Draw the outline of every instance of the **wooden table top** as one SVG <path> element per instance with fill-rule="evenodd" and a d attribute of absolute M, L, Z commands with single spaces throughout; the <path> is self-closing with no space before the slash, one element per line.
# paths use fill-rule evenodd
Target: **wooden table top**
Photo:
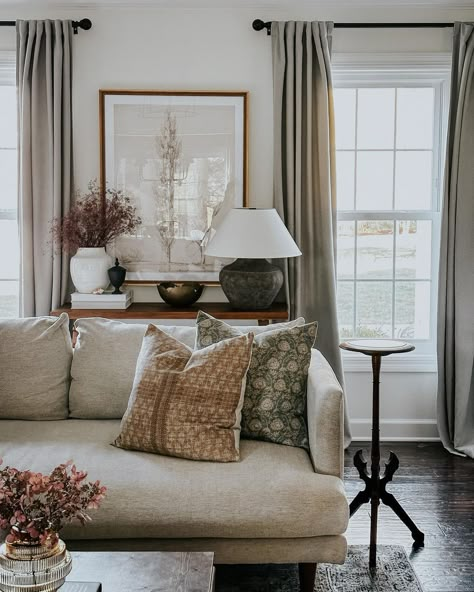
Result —
<path fill-rule="evenodd" d="M 156 590 L 165 590 L 169 592 L 209 592 L 213 590 L 214 574 L 213 560 L 215 555 L 211 552 L 109 552 L 72 552 L 72 570 L 66 581 L 85 582 L 100 582 L 102 586 L 102 592 L 140 592 Z"/>
<path fill-rule="evenodd" d="M 189 307 L 172 307 L 163 302 L 150 303 L 135 302 L 126 310 L 108 309 L 71 309 L 70 304 L 51 311 L 51 315 L 58 316 L 65 311 L 72 321 L 81 318 L 98 317 L 112 319 L 142 319 L 195 320 L 199 309 L 217 318 L 224 320 L 263 320 L 286 321 L 289 317 L 287 305 L 283 303 L 274 303 L 270 308 L 262 310 L 247 310 L 233 309 L 228 302 L 215 303 L 199 302 Z"/>
<path fill-rule="evenodd" d="M 388 355 L 396 353 L 406 353 L 414 350 L 416 348 L 411 344 L 401 340 L 385 339 L 364 339 L 352 339 L 341 343 L 339 347 L 346 350 L 361 353 L 368 355 Z"/>

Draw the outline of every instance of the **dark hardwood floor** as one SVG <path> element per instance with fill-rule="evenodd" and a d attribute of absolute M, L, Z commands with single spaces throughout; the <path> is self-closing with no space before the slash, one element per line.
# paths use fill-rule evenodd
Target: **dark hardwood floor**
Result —
<path fill-rule="evenodd" d="M 405 546 L 415 570 L 426 592 L 474 592 L 474 460 L 448 454 L 440 443 L 382 443 L 382 463 L 387 459 L 389 450 L 393 450 L 400 458 L 400 467 L 387 489 L 392 492 L 416 524 L 425 534 L 425 543 L 423 548 L 413 552 L 410 532 L 388 507 L 381 505 L 379 512 L 378 544 L 399 544 Z M 352 463 L 352 458 L 357 449 L 363 449 L 370 466 L 369 443 L 353 443 L 346 452 L 345 467 L 345 483 L 349 502 L 363 486 Z M 349 544 L 369 544 L 369 505 L 365 505 L 351 518 L 347 535 Z"/>

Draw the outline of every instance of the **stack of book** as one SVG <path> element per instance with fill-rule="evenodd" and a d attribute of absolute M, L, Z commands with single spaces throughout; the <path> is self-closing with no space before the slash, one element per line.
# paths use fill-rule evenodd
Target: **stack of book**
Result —
<path fill-rule="evenodd" d="M 84 294 L 76 292 L 71 295 L 71 309 L 126 309 L 133 303 L 133 290 L 127 289 L 121 294 L 114 294 L 111 292 L 104 292 L 101 294 Z"/>

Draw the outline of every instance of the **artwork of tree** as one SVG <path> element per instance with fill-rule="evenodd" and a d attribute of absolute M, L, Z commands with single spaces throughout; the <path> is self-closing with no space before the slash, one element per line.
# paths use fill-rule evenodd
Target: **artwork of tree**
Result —
<path fill-rule="evenodd" d="M 104 150 L 104 180 L 129 192 L 143 221 L 139 234 L 121 236 L 114 244 L 114 251 L 126 264 L 129 279 L 146 281 L 155 280 L 216 281 L 223 263 L 220 259 L 207 256 L 205 252 L 208 243 L 229 209 L 244 206 L 245 174 L 245 92 L 236 96 L 216 93 L 191 95 L 187 92 L 173 94 L 165 93 L 147 93 L 131 92 L 129 97 L 111 92 L 104 93 L 104 120 L 101 133 Z"/>
<path fill-rule="evenodd" d="M 183 179 L 180 175 L 182 154 L 182 143 L 178 136 L 176 117 L 168 111 L 159 136 L 155 140 L 155 148 L 160 160 L 160 177 L 154 188 L 154 193 L 157 204 L 157 224 L 159 235 L 167 256 L 168 266 L 171 260 L 171 248 L 179 230 L 179 223 L 175 211 L 175 188 L 177 184 L 181 184 Z"/>

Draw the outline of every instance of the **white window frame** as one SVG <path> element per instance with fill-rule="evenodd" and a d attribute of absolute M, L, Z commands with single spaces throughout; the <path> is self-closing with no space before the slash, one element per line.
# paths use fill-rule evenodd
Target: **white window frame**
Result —
<path fill-rule="evenodd" d="M 451 53 L 391 53 L 389 54 L 334 54 L 332 58 L 333 84 L 335 88 L 354 87 L 386 87 L 392 84 L 405 86 L 427 86 L 435 89 L 435 118 L 441 118 L 442 124 L 434 141 L 433 149 L 435 166 L 433 168 L 433 186 L 438 190 L 433 192 L 433 202 L 431 211 L 396 211 L 396 215 L 391 211 L 338 212 L 338 220 L 362 220 L 380 219 L 380 214 L 386 219 L 408 220 L 427 219 L 432 220 L 432 237 L 439 237 L 442 189 L 440 180 L 443 174 L 447 117 L 449 105 L 449 83 L 451 64 Z M 437 251 L 432 258 L 431 277 L 431 319 L 430 328 L 431 338 L 427 340 L 409 340 L 417 347 L 413 353 L 396 355 L 385 358 L 381 370 L 388 372 L 424 372 L 428 373 L 437 371 L 436 349 L 436 316 L 438 263 L 439 259 Z M 370 360 L 366 356 L 344 351 L 343 356 L 345 372 L 371 372 Z"/>
<path fill-rule="evenodd" d="M 0 50 L 0 86 L 16 86 L 16 55 L 15 51 L 7 50 Z M 3 276 L 0 269 L 0 282 L 20 281 L 20 278 L 8 278 Z M 0 208 L 0 219 L 13 219 L 4 213 L 3 214 Z M 10 150 L 10 148 L 4 148 L 0 147 L 0 150 Z"/>

